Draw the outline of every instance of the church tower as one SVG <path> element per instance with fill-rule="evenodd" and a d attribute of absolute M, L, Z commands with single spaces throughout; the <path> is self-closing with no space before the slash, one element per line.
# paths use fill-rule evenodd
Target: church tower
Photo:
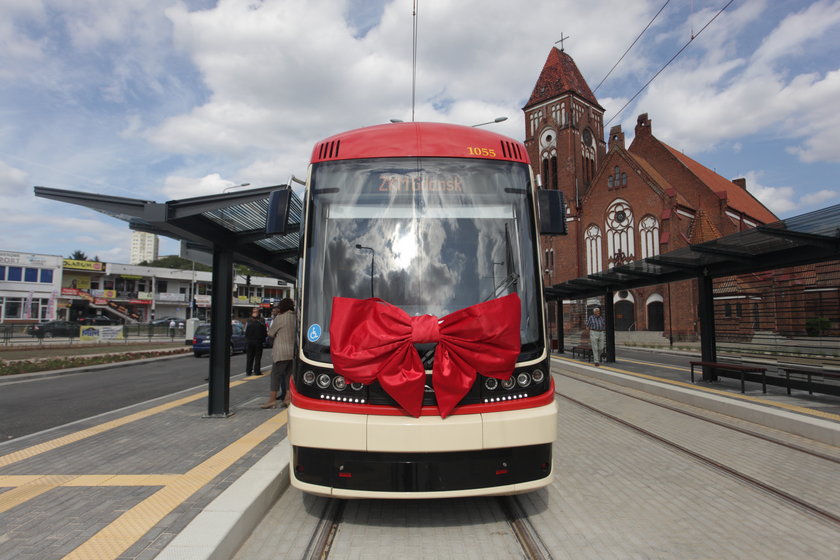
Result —
<path fill-rule="evenodd" d="M 537 182 L 544 189 L 558 189 L 564 192 L 567 206 L 568 235 L 564 237 L 543 237 L 542 242 L 545 282 L 550 284 L 587 274 L 579 250 L 582 241 L 579 221 L 580 205 L 605 156 L 606 148 L 603 127 L 604 108 L 600 106 L 574 61 L 564 50 L 553 47 L 550 52 L 529 99 L 523 108 L 525 124 L 525 144 Z M 562 278 L 556 273 L 563 270 Z"/>

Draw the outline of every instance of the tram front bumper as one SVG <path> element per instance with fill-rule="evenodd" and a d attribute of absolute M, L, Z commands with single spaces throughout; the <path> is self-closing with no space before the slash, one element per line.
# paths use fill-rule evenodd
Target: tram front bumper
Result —
<path fill-rule="evenodd" d="M 540 407 L 476 414 L 452 415 L 445 419 L 435 416 L 424 416 L 417 418 L 402 416 L 357 415 L 310 410 L 293 406 L 289 408 L 289 442 L 294 446 L 376 452 L 442 452 L 510 447 L 553 442 L 556 438 L 557 404 L 553 401 Z"/>
<path fill-rule="evenodd" d="M 289 438 L 293 448 L 292 485 L 313 494 L 349 497 L 437 497 L 518 493 L 546 486 L 552 479 L 551 449 L 557 430 L 557 406 L 553 401 L 545 406 L 508 411 L 451 416 L 445 419 L 431 416 L 421 417 L 358 415 L 312 411 L 293 406 L 289 410 Z"/>

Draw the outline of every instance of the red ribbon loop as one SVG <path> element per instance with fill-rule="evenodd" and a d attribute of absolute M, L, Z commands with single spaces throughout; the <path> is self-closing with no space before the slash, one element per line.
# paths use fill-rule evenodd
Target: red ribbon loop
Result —
<path fill-rule="evenodd" d="M 468 307 L 450 314 L 440 320 L 430 315 L 411 317 L 399 308 L 375 298 L 368 299 L 334 298 L 330 323 L 331 355 L 335 371 L 351 382 L 371 383 L 375 380 L 412 416 L 419 417 L 425 388 L 425 372 L 414 343 L 437 343 L 432 379 L 440 415 L 445 418 L 470 390 L 478 373 L 503 380 L 510 377 L 520 351 L 520 326 L 521 304 L 516 293 Z"/>

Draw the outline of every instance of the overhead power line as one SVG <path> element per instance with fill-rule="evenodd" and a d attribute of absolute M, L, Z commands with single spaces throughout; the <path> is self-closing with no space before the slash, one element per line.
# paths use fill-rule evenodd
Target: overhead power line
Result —
<path fill-rule="evenodd" d="M 729 2 L 718 11 L 696 34 L 692 34 L 691 38 L 687 41 L 671 59 L 644 84 L 604 126 L 606 127 L 622 113 L 649 85 L 663 71 L 709 26 L 720 14 L 734 2 L 734 0 L 729 0 Z"/>
<path fill-rule="evenodd" d="M 597 91 L 604 82 L 611 74 L 633 47 L 636 43 L 653 23 L 669 3 L 671 0 L 666 0 L 666 1 L 659 10 L 626 50 L 624 53 L 610 70 L 593 90 L 593 94 Z"/>

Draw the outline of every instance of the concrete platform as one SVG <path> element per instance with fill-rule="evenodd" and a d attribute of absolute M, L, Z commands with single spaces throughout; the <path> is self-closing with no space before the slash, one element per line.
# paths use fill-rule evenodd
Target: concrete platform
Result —
<path fill-rule="evenodd" d="M 206 391 L 197 389 L 15 440 L 0 445 L 0 560 L 15 558 L 230 559 L 288 485 L 289 451 L 286 436 L 286 410 L 260 410 L 267 384 L 265 377 L 249 378 L 235 376 L 231 385 L 231 408 L 236 413 L 228 419 L 205 419 Z M 619 362 L 596 367 L 560 356 L 553 357 L 553 373 L 570 371 L 688 403 L 834 445 L 840 445 L 840 416 L 832 412 L 840 402 L 820 396 L 762 394 L 751 389 L 743 396 L 738 383 L 709 385 L 688 383 L 688 368 L 662 360 L 661 354 L 624 355 Z"/>

